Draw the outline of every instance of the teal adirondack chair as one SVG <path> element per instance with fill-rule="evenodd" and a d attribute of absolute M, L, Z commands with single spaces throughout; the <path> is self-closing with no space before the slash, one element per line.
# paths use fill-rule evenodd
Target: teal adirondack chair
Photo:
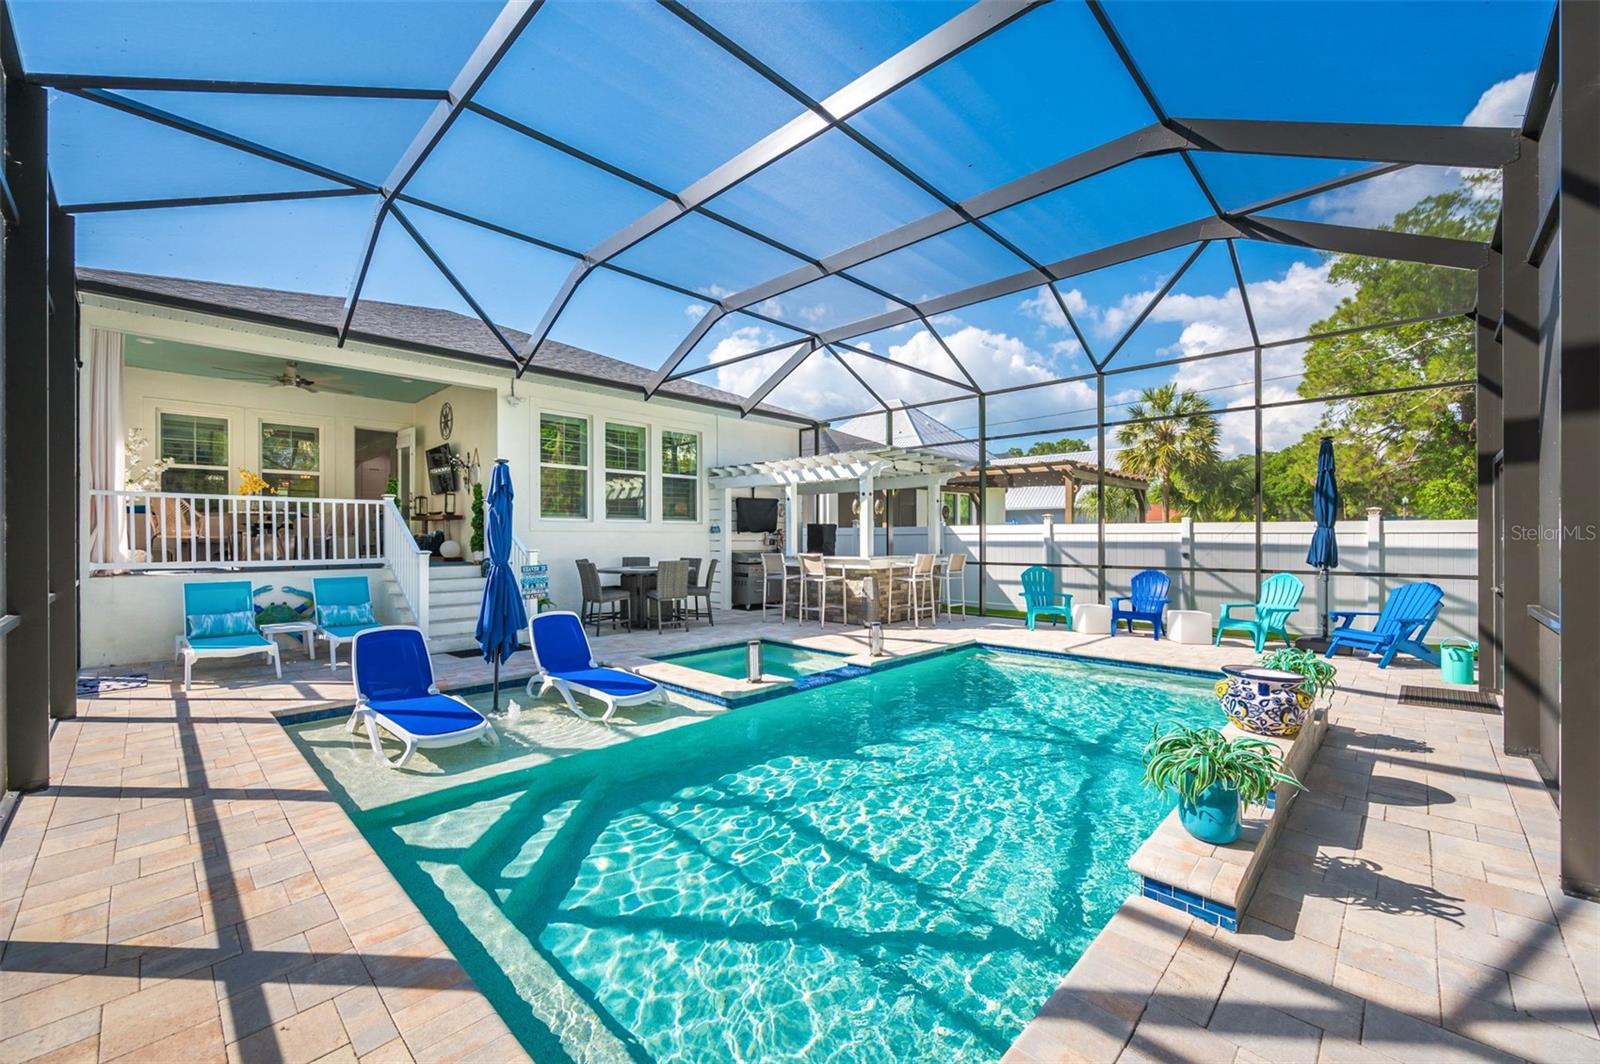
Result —
<path fill-rule="evenodd" d="M 1444 591 L 1437 585 L 1427 582 L 1405 584 L 1390 593 L 1381 611 L 1375 614 L 1370 611 L 1330 611 L 1329 617 L 1340 622 L 1332 632 L 1325 657 L 1332 658 L 1339 647 L 1346 646 L 1380 656 L 1379 667 L 1386 668 L 1398 652 L 1405 652 L 1435 667 L 1440 665 L 1440 654 L 1423 643 L 1426 634 L 1442 608 Z M 1371 630 L 1354 628 L 1355 617 L 1373 616 L 1377 618 Z"/>
<path fill-rule="evenodd" d="M 1035 629 L 1037 617 L 1050 617 L 1053 624 L 1058 618 L 1065 622 L 1067 629 L 1071 629 L 1072 594 L 1057 592 L 1054 572 L 1042 566 L 1032 566 L 1022 573 L 1021 580 L 1026 608 L 1026 623 L 1030 630 Z"/>
<path fill-rule="evenodd" d="M 1297 609 L 1305 587 L 1298 577 L 1288 573 L 1278 573 L 1263 582 L 1257 603 L 1227 603 L 1223 605 L 1215 636 L 1215 645 L 1219 646 L 1224 632 L 1230 630 L 1248 632 L 1253 638 L 1255 651 L 1261 654 L 1269 637 L 1276 634 L 1287 646 L 1292 643 L 1286 631 L 1286 621 Z M 1237 611 L 1253 611 L 1254 616 L 1246 617 L 1232 615 Z"/>

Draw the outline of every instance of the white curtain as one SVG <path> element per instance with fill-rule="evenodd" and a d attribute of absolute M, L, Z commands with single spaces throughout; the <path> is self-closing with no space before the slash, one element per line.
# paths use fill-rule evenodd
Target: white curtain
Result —
<path fill-rule="evenodd" d="M 126 444 L 123 409 L 124 336 L 120 333 L 94 329 L 90 331 L 87 461 L 90 489 L 120 491 L 125 489 Z M 92 497 L 88 508 L 91 559 L 97 561 L 120 561 L 129 558 L 127 506 L 99 497 Z"/>

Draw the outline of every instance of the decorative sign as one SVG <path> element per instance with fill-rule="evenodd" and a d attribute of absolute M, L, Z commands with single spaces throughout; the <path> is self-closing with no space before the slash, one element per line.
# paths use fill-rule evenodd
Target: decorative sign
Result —
<path fill-rule="evenodd" d="M 442 405 L 439 417 L 439 428 L 441 440 L 449 441 L 453 430 L 453 408 L 451 402 L 446 402 Z"/>
<path fill-rule="evenodd" d="M 520 592 L 523 598 L 541 597 L 548 594 L 549 578 L 548 574 L 549 568 L 547 564 L 525 564 L 520 567 Z"/>

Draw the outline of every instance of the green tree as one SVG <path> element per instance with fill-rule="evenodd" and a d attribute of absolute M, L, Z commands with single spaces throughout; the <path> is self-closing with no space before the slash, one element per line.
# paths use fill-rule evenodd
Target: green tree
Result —
<path fill-rule="evenodd" d="M 1139 495 L 1129 488 L 1109 484 L 1106 489 L 1106 522 L 1123 522 L 1136 521 L 1142 516 Z M 1074 512 L 1078 519 L 1093 522 L 1098 520 L 1097 487 L 1091 486 L 1078 491 Z"/>
<path fill-rule="evenodd" d="M 1422 391 L 1393 391 L 1476 378 L 1472 324 L 1463 317 L 1322 339 L 1310 343 L 1298 391 L 1308 398 L 1384 389 L 1390 394 L 1335 400 L 1326 406 L 1321 421 L 1276 468 L 1280 474 L 1303 473 L 1308 440 L 1313 471 L 1316 438 L 1325 432 L 1336 436 L 1341 484 L 1347 513 L 1359 513 L 1369 506 L 1439 518 L 1468 518 L 1476 514 L 1475 460 L 1476 410 L 1472 386 Z M 1353 286 L 1356 291 L 1310 331 L 1320 333 L 1467 308 L 1474 302 L 1476 278 L 1472 272 L 1407 262 L 1338 255 L 1330 265 L 1329 280 Z M 1463 186 L 1426 198 L 1400 214 L 1385 229 L 1479 241 L 1490 238 L 1498 211 L 1494 175 L 1470 177 Z M 1299 490 L 1309 493 L 1310 477 Z"/>
<path fill-rule="evenodd" d="M 1255 463 L 1253 455 L 1239 455 L 1232 458 L 1221 460 L 1187 478 L 1187 492 L 1194 517 L 1201 520 L 1224 521 L 1248 521 L 1254 519 L 1254 487 Z"/>
<path fill-rule="evenodd" d="M 1190 492 L 1209 472 L 1218 459 L 1219 428 L 1209 400 L 1193 390 L 1180 390 L 1173 382 L 1144 389 L 1139 400 L 1127 409 L 1133 422 L 1118 428 L 1117 440 L 1122 449 L 1118 464 L 1123 472 L 1159 483 L 1165 520 L 1173 520 L 1173 493 L 1175 487 L 1181 495 Z"/>
<path fill-rule="evenodd" d="M 1015 457 L 1060 454 L 1069 454 L 1090 451 L 1090 444 L 1081 438 L 1065 437 L 1054 441 L 1038 441 L 1026 450 L 1015 446 L 1008 449 L 1005 453 L 1007 457 Z"/>

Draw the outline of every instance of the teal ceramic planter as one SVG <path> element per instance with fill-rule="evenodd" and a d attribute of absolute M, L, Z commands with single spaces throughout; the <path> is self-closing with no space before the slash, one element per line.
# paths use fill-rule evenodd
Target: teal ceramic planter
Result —
<path fill-rule="evenodd" d="M 1215 845 L 1225 845 L 1237 840 L 1241 830 L 1240 800 L 1237 788 L 1219 781 L 1201 792 L 1193 803 L 1180 798 L 1179 807 L 1180 822 L 1190 834 L 1202 841 Z"/>

